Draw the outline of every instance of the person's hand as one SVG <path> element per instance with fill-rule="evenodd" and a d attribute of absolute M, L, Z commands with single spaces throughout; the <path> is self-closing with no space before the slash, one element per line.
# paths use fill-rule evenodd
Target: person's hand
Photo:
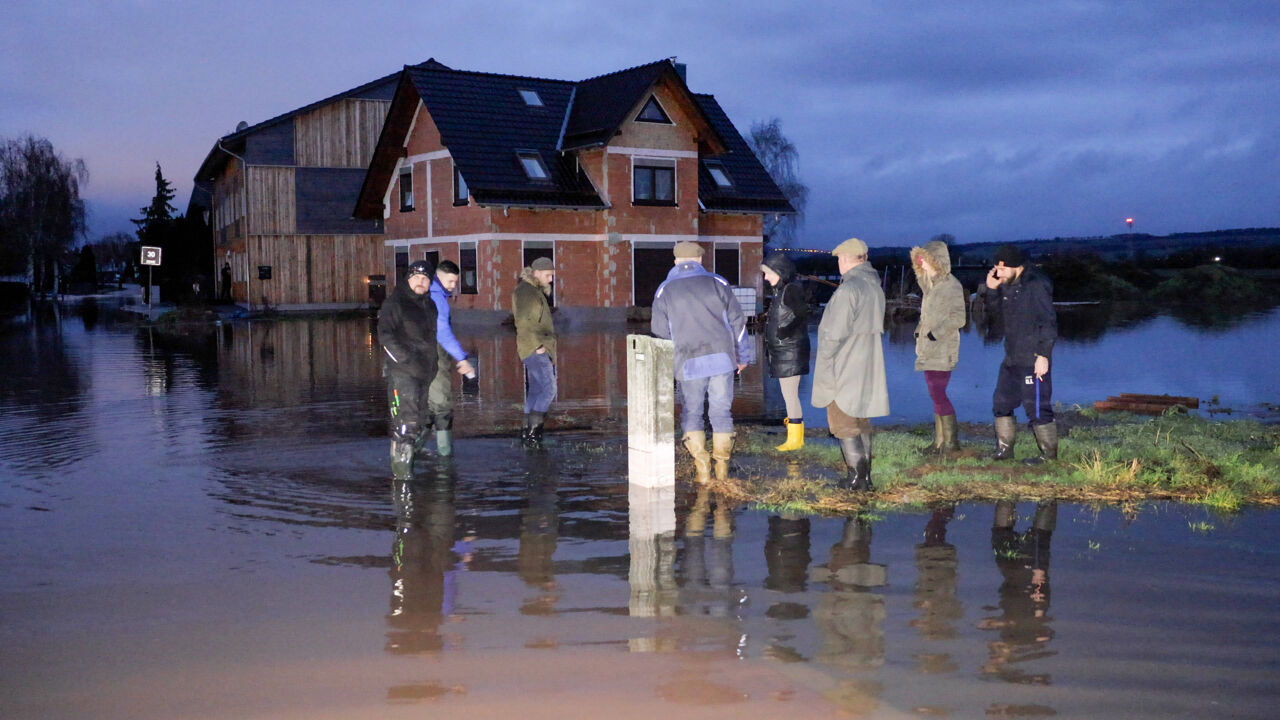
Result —
<path fill-rule="evenodd" d="M 737 372 L 740 373 L 747 367 L 747 364 L 743 363 L 739 363 L 741 364 L 737 364 Z"/>
<path fill-rule="evenodd" d="M 466 376 L 474 373 L 474 369 L 468 360 L 464 359 L 457 362 L 457 372 L 462 375 Z"/>
<path fill-rule="evenodd" d="M 992 267 L 986 276 L 986 287 L 989 289 L 994 290 L 998 288 L 1003 281 L 997 276 L 995 267 Z"/>
<path fill-rule="evenodd" d="M 535 352 L 539 354 L 545 354 L 547 349 L 543 346 L 539 346 Z"/>
<path fill-rule="evenodd" d="M 1049 371 L 1049 359 L 1046 357 L 1037 355 L 1035 359 L 1033 372 L 1036 378 L 1041 380 Z"/>

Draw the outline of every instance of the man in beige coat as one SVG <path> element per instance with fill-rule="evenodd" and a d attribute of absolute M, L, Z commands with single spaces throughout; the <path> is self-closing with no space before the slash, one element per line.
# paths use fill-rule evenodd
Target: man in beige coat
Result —
<path fill-rule="evenodd" d="M 872 429 L 869 418 L 889 415 L 889 405 L 882 344 L 885 299 L 876 271 L 867 261 L 868 246 L 858 238 L 850 238 L 833 249 L 842 278 L 826 307 L 818 327 L 818 345 L 812 389 L 812 406 L 827 409 L 829 430 L 839 439 L 848 475 L 840 484 L 841 488 L 864 492 L 871 490 Z"/>

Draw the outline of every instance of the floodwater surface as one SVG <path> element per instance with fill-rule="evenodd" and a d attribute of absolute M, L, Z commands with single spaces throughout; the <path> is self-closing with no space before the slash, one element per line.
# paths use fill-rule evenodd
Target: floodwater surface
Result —
<path fill-rule="evenodd" d="M 563 426 L 541 451 L 527 452 L 497 429 L 518 421 L 521 391 L 505 332 L 463 332 L 481 359 L 481 386 L 459 391 L 457 457 L 420 462 L 414 481 L 391 481 L 384 418 L 385 402 L 368 320 L 319 319 L 231 324 L 180 343 L 112 322 L 108 314 L 42 313 L 0 334 L 0 718 L 472 718 L 1081 717 L 1274 717 L 1279 694 L 1280 512 L 1252 510 L 1228 517 L 1166 503 L 1130 510 L 1047 504 L 975 505 L 856 517 L 786 517 L 722 502 L 681 483 L 671 495 L 629 488 L 621 421 L 626 417 L 622 335 L 583 332 L 562 343 Z M 1134 366 L 1135 349 L 1179 333 L 1199 338 L 1198 353 L 1241 352 L 1240 373 L 1254 373 L 1240 349 L 1278 320 L 1271 314 L 1213 338 L 1158 319 L 1060 349 L 1063 394 L 1070 358 L 1126 354 Z M 1221 373 L 1221 387 L 1194 386 L 1230 398 L 1274 391 L 1274 381 Z M 769 384 L 755 372 L 744 377 L 739 411 L 769 415 Z M 968 335 L 963 351 L 988 361 L 998 349 Z M 569 368 L 565 346 L 589 358 L 581 370 Z M 901 345 L 888 344 L 887 361 L 897 363 Z"/>

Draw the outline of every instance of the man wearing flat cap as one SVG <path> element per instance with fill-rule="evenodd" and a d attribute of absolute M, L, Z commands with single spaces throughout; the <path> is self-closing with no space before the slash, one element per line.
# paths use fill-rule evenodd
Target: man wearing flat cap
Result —
<path fill-rule="evenodd" d="M 525 447 L 534 448 L 541 446 L 545 416 L 557 393 L 556 364 L 556 335 L 548 300 L 554 275 L 554 265 L 551 259 L 542 256 L 522 270 L 521 278 L 512 295 L 512 309 L 516 332 L 516 345 L 526 373 L 527 390 L 524 411 L 524 422 L 521 438 Z"/>
<path fill-rule="evenodd" d="M 885 299 L 877 273 L 867 260 L 868 246 L 856 237 L 841 243 L 832 251 L 843 278 L 825 308 L 818 330 L 818 344 L 812 388 L 812 406 L 826 409 L 830 431 L 839 441 L 848 472 L 839 484 L 840 488 L 863 492 L 871 491 L 872 427 L 869 418 L 889 415 L 889 403 L 882 345 Z"/>
<path fill-rule="evenodd" d="M 683 441 L 695 464 L 697 482 L 705 484 L 710 480 L 711 462 L 714 458 L 716 479 L 727 480 L 734 428 L 731 413 L 734 374 L 752 361 L 754 349 L 747 337 L 745 317 L 729 283 L 723 278 L 706 270 L 702 265 L 703 247 L 696 243 L 685 241 L 674 246 L 674 266 L 655 294 L 652 307 L 651 330 L 655 336 L 672 340 L 674 345 L 674 368 L 681 392 Z M 712 450 L 708 454 L 703 419 L 704 406 L 712 426 Z"/>
<path fill-rule="evenodd" d="M 1021 403 L 1028 417 L 1041 455 L 1024 461 L 1032 465 L 1057 458 L 1058 438 L 1052 405 L 1050 361 L 1057 334 L 1056 314 L 1052 299 L 1052 282 L 1042 271 L 1028 264 L 1023 251 L 1013 244 L 999 247 L 994 256 L 994 266 L 979 289 L 993 327 L 1003 329 L 1005 354 L 1001 364 L 993 397 L 996 451 L 992 458 L 999 460 L 1013 459 L 1017 424 L 1013 413 Z"/>

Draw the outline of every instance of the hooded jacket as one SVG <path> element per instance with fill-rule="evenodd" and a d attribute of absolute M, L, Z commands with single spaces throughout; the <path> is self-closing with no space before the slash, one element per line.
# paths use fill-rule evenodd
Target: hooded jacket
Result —
<path fill-rule="evenodd" d="M 745 319 L 739 302 L 725 279 L 708 271 L 695 260 L 675 265 L 655 293 L 652 307 L 651 330 L 655 336 L 672 340 L 674 344 L 674 371 L 677 380 L 694 379 L 735 372 L 736 364 L 747 364 L 753 361 L 753 348 L 747 337 Z"/>
<path fill-rule="evenodd" d="M 795 265 L 784 253 L 773 253 L 762 263 L 778 274 L 779 278 L 771 293 L 772 298 L 764 330 L 764 346 L 770 372 L 776 379 L 808 374 L 810 361 L 810 342 L 808 330 L 809 307 L 807 294 L 801 282 L 795 279 Z"/>
<path fill-rule="evenodd" d="M 966 317 L 963 286 L 950 272 L 950 259 L 947 245 L 940 241 L 932 241 L 921 247 L 913 247 L 910 254 L 912 266 L 922 291 L 920 316 L 915 333 L 916 345 L 915 371 L 952 371 L 957 364 L 960 341 L 960 329 L 964 327 Z M 932 266 L 937 273 L 931 280 L 921 266 L 922 261 Z"/>
<path fill-rule="evenodd" d="M 556 336 L 549 303 L 547 298 L 550 288 L 540 284 L 534 276 L 531 268 L 526 267 L 522 271 L 520 280 L 512 294 L 512 310 L 516 331 L 516 344 L 519 357 L 524 360 L 534 353 L 540 346 L 544 347 L 550 359 L 556 363 Z"/>
<path fill-rule="evenodd" d="M 846 272 L 826 307 L 818 327 L 818 345 L 812 389 L 812 406 L 822 408 L 834 402 L 841 411 L 853 418 L 867 418 L 884 416 L 890 413 L 882 343 L 885 308 L 885 298 L 876 271 L 869 262 L 863 262 Z"/>
<path fill-rule="evenodd" d="M 426 292 L 420 295 L 413 292 L 406 279 L 396 284 L 389 298 L 383 304 L 378 315 L 378 340 L 383 349 L 384 365 L 388 373 L 397 373 L 424 380 L 434 379 L 438 367 L 438 353 L 436 339 L 437 314 L 435 305 Z"/>
<path fill-rule="evenodd" d="M 1057 336 L 1057 320 L 1052 298 L 1052 281 L 1041 270 L 1027 264 L 1019 277 L 991 290 L 984 283 L 979 286 L 992 327 L 1001 328 L 1004 336 L 1005 357 L 1003 364 L 1014 367 L 1032 367 L 1038 354 L 1051 360 L 1053 347 Z"/>

